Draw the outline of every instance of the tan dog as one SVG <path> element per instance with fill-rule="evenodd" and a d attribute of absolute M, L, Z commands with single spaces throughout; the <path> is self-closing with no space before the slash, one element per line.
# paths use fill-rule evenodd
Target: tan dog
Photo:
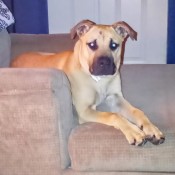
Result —
<path fill-rule="evenodd" d="M 137 34 L 129 25 L 124 22 L 118 22 L 112 25 L 96 25 L 93 21 L 85 20 L 77 24 L 71 31 L 72 38 L 74 38 L 78 35 L 79 39 L 75 45 L 74 50 L 56 54 L 40 53 L 28 53 L 20 56 L 13 61 L 11 65 L 13 67 L 41 67 L 62 69 L 67 75 L 71 84 L 72 98 L 78 114 L 80 123 L 89 122 L 96 122 L 112 126 L 121 130 L 130 144 L 135 145 L 142 145 L 148 140 L 155 144 L 159 144 L 163 143 L 165 138 L 158 128 L 153 125 L 142 111 L 134 107 L 125 100 L 122 94 L 119 69 L 121 58 L 122 44 L 125 39 L 128 36 L 136 40 Z M 104 101 L 115 110 L 111 112 L 101 112 L 96 110 L 96 106 Z"/>

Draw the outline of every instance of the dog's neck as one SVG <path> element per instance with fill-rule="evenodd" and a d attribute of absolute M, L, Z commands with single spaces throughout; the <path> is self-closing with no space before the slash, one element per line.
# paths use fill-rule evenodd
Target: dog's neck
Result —
<path fill-rule="evenodd" d="M 98 82 L 103 79 L 105 78 L 109 79 L 118 75 L 119 75 L 119 71 L 115 71 L 117 72 L 113 75 L 103 75 L 99 76 L 93 75 L 91 73 L 91 77 L 94 81 Z"/>

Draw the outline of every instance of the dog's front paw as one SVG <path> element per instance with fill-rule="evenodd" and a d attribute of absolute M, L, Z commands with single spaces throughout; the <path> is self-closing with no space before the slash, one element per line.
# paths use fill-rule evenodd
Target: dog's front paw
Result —
<path fill-rule="evenodd" d="M 135 109 L 134 112 L 134 114 L 136 118 L 138 127 L 144 132 L 146 136 L 146 140 L 151 142 L 156 145 L 162 144 L 165 140 L 165 137 L 161 131 L 149 121 L 148 117 L 143 113 L 144 112 L 138 109 Z"/>
<path fill-rule="evenodd" d="M 145 144 L 147 142 L 145 133 L 135 125 L 134 124 L 130 124 L 123 132 L 127 140 L 128 140 L 129 144 L 137 146 L 141 146 Z"/>
<path fill-rule="evenodd" d="M 165 141 L 165 137 L 161 131 L 155 126 L 151 123 L 146 123 L 142 125 L 141 126 L 141 130 L 143 130 L 143 131 L 146 135 L 146 140 L 149 141 L 155 145 L 157 145 L 161 144 Z"/>

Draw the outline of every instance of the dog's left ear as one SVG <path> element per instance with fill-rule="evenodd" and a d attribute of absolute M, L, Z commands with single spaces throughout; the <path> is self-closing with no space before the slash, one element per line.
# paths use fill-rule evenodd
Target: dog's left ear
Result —
<path fill-rule="evenodd" d="M 77 35 L 80 37 L 89 31 L 92 26 L 96 24 L 97 23 L 92 22 L 94 21 L 87 20 L 83 20 L 81 21 L 77 24 L 77 25 L 72 28 L 70 34 L 71 32 L 71 39 L 75 39 Z"/>
<path fill-rule="evenodd" d="M 117 22 L 112 25 L 112 26 L 116 31 L 118 34 L 124 38 L 126 38 L 128 36 L 133 40 L 137 40 L 137 32 L 132 29 L 126 22 L 122 21 L 118 22 Z"/>

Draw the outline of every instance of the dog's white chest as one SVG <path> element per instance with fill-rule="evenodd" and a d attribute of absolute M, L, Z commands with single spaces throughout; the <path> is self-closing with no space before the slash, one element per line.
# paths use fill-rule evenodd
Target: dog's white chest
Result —
<path fill-rule="evenodd" d="M 109 95 L 114 94 L 118 94 L 122 95 L 121 88 L 120 78 L 119 74 L 117 74 L 113 76 L 91 76 L 93 80 L 93 83 L 95 87 L 96 95 L 96 105 L 98 105 L 104 102 Z"/>
<path fill-rule="evenodd" d="M 92 75 L 90 76 L 97 82 L 101 80 L 101 77 Z"/>
<path fill-rule="evenodd" d="M 94 84 L 95 82 L 95 88 L 97 93 L 96 96 L 97 94 L 96 101 L 96 105 L 98 105 L 103 102 L 106 98 L 107 94 L 107 82 L 102 78 L 98 76 L 95 76 L 91 77 L 95 80 Z"/>

